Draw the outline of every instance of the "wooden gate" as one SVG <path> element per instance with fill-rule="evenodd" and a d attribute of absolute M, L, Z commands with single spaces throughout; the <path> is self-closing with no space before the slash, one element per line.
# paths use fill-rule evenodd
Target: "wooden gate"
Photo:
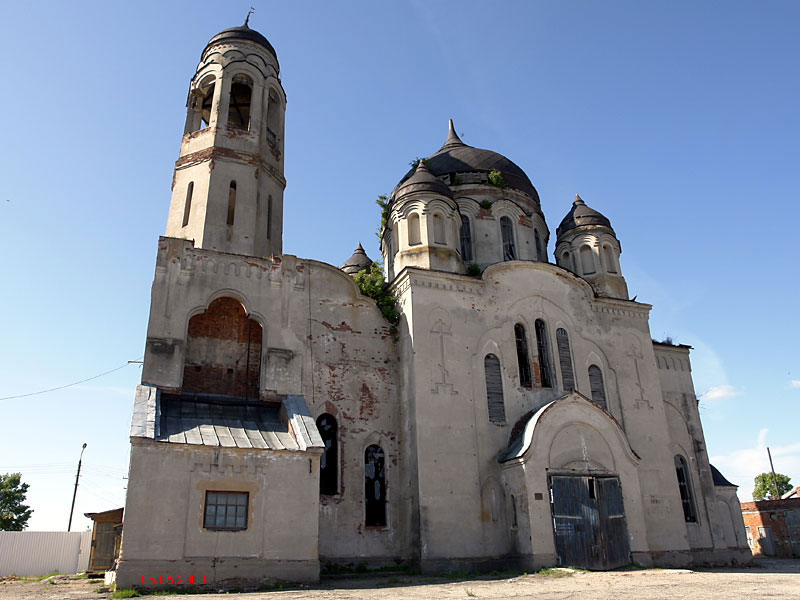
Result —
<path fill-rule="evenodd" d="M 594 570 L 611 569 L 631 563 L 630 552 L 621 489 L 618 477 L 570 476 L 550 476 L 550 490 L 556 551 L 561 564 Z"/>

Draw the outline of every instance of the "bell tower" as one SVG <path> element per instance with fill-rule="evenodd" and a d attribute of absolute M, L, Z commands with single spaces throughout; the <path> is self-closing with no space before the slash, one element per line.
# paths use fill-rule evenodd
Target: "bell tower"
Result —
<path fill-rule="evenodd" d="M 284 179 L 284 121 L 286 98 L 279 76 L 279 64 L 275 50 L 265 37 L 249 27 L 247 20 L 242 26 L 226 29 L 211 38 L 203 51 L 196 72 L 190 81 L 185 129 L 173 178 L 171 201 L 165 236 L 194 240 L 196 247 L 252 256 L 268 256 L 282 253 L 282 224 Z"/>

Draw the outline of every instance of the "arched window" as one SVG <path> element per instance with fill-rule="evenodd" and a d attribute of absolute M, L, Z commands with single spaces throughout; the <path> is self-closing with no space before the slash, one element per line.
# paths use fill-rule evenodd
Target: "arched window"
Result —
<path fill-rule="evenodd" d="M 570 253 L 568 252 L 564 252 L 561 256 L 561 266 L 566 269 L 572 271 L 572 267 Z"/>
<path fill-rule="evenodd" d="M 279 103 L 277 95 L 275 91 L 271 89 L 268 95 L 267 117 L 266 121 L 267 125 L 267 135 L 268 141 L 274 144 L 277 142 L 277 134 L 279 133 L 280 125 Z"/>
<path fill-rule="evenodd" d="M 563 388 L 566 391 L 575 390 L 575 382 L 568 334 L 566 330 L 562 328 L 558 328 L 556 332 L 556 337 Z"/>
<path fill-rule="evenodd" d="M 262 326 L 255 320 L 248 318 L 244 307 L 236 298 L 222 297 L 211 302 L 205 312 L 191 317 L 188 326 L 182 389 L 183 393 L 214 394 L 237 397 L 258 399 L 262 341 Z"/>
<path fill-rule="evenodd" d="M 517 323 L 514 327 L 517 354 L 519 369 L 520 385 L 524 387 L 531 387 L 531 374 L 527 338 L 525 327 L 521 324 Z"/>
<path fill-rule="evenodd" d="M 540 236 L 538 230 L 534 229 L 535 244 L 536 250 L 536 260 L 542 262 L 544 261 L 542 246 Z"/>
<path fill-rule="evenodd" d="M 420 223 L 420 216 L 416 213 L 412 213 L 409 217 L 407 222 L 408 224 L 408 242 L 409 246 L 421 244 Z"/>
<path fill-rule="evenodd" d="M 213 101 L 214 85 L 214 76 L 208 76 L 191 91 L 187 106 L 187 118 L 184 133 L 187 134 L 209 126 L 210 121 L 211 109 Z"/>
<path fill-rule="evenodd" d="M 585 246 L 581 246 L 579 253 L 582 271 L 582 275 L 586 275 L 590 274 L 595 273 L 594 259 L 592 255 L 592 249 L 587 245 L 583 245 Z"/>
<path fill-rule="evenodd" d="M 182 223 L 182 227 L 186 227 L 189 222 L 191 208 L 191 204 L 193 192 L 193 181 L 188 184 L 187 190 L 184 210 L 184 214 Z"/>
<path fill-rule="evenodd" d="M 250 125 L 250 117 L 252 90 L 252 81 L 247 75 L 241 74 L 236 74 L 233 79 L 230 90 L 229 106 L 227 126 L 230 129 L 248 130 Z"/>
<path fill-rule="evenodd" d="M 503 216 L 500 220 L 501 233 L 503 248 L 503 260 L 507 261 L 512 260 L 516 260 L 516 254 L 513 230 L 513 225 L 510 218 Z"/>
<path fill-rule="evenodd" d="M 444 220 L 440 214 L 436 213 L 433 217 L 434 242 L 440 244 L 446 244 L 446 240 Z"/>
<path fill-rule="evenodd" d="M 616 262 L 613 251 L 609 245 L 603 246 L 603 251 L 606 264 L 606 268 L 609 273 L 617 273 Z"/>
<path fill-rule="evenodd" d="M 326 413 L 320 416 L 317 420 L 317 426 L 324 444 L 324 449 L 320 461 L 320 494 L 327 495 L 334 495 L 338 493 L 338 427 L 335 418 L 331 415 Z"/>
<path fill-rule="evenodd" d="M 484 361 L 489 421 L 501 423 L 505 421 L 505 414 L 503 392 L 501 372 L 499 359 L 493 354 L 487 354 Z"/>
<path fill-rule="evenodd" d="M 273 202 L 272 195 L 268 195 L 267 212 L 267 239 L 271 239 L 272 216 L 273 210 Z"/>
<path fill-rule="evenodd" d="M 697 514 L 692 489 L 689 470 L 685 459 L 680 455 L 675 455 L 674 461 L 685 520 L 687 522 L 697 522 Z"/>
<path fill-rule="evenodd" d="M 237 186 L 235 181 L 231 181 L 229 189 L 229 193 L 226 224 L 233 227 L 235 215 L 236 193 Z"/>
<path fill-rule="evenodd" d="M 394 248 L 393 233 L 391 229 L 386 229 L 385 234 L 385 240 L 387 256 L 386 265 L 387 263 L 387 277 L 390 277 L 393 272 L 393 267 L 394 255 L 395 253 Z"/>
<path fill-rule="evenodd" d="M 550 359 L 549 345 L 547 337 L 546 325 L 543 320 L 537 319 L 535 323 L 535 331 L 536 335 L 539 364 L 541 377 L 541 383 L 542 387 L 553 388 L 553 380 Z"/>
<path fill-rule="evenodd" d="M 606 394 L 605 393 L 603 377 L 601 369 L 596 365 L 591 365 L 588 370 L 590 384 L 591 396 L 592 401 L 607 410 Z"/>
<path fill-rule="evenodd" d="M 461 215 L 460 241 L 462 260 L 466 262 L 471 262 L 473 259 L 471 230 L 469 218 L 465 215 Z"/>
<path fill-rule="evenodd" d="M 378 445 L 370 445 L 365 451 L 364 459 L 365 471 L 365 526 L 386 526 L 386 494 L 385 471 L 385 459 L 383 450 Z"/>

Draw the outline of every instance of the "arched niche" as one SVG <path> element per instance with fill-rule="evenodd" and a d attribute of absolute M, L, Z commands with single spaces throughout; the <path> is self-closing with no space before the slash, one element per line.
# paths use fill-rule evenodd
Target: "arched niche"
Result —
<path fill-rule="evenodd" d="M 258 398 L 262 348 L 262 326 L 256 321 L 248 317 L 243 305 L 236 299 L 225 296 L 213 300 L 204 312 L 191 317 L 188 326 L 182 391 L 191 393 L 210 394 L 249 398 Z"/>

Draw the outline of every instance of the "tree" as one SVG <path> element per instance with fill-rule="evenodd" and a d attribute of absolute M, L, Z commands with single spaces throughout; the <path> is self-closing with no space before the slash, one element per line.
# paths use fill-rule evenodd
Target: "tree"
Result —
<path fill-rule="evenodd" d="M 369 270 L 363 269 L 354 276 L 354 280 L 363 295 L 375 300 L 378 307 L 385 319 L 394 326 L 399 322 L 399 314 L 397 308 L 396 298 L 390 292 L 384 278 L 382 267 L 380 263 L 373 263 Z"/>
<path fill-rule="evenodd" d="M 778 485 L 778 490 L 776 494 L 775 485 L 771 473 L 764 472 L 758 475 L 754 478 L 755 486 L 753 492 L 753 499 L 757 501 L 764 500 L 768 494 L 772 499 L 779 498 L 785 493 L 791 490 L 790 481 L 790 477 L 779 473 L 775 473 L 775 477 Z"/>
<path fill-rule="evenodd" d="M 10 474 L 0 475 L 0 530 L 11 531 L 22 531 L 27 525 L 33 511 L 24 502 L 29 485 L 21 482 L 21 473 L 12 473 Z"/>

